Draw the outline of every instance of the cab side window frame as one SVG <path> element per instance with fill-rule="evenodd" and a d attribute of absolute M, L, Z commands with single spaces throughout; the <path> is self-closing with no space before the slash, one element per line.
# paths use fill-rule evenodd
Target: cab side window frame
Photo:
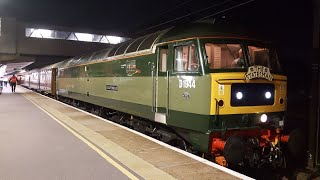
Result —
<path fill-rule="evenodd" d="M 198 54 L 196 43 L 192 42 L 194 41 L 191 41 L 187 42 L 180 42 L 173 45 L 174 56 L 172 57 L 174 58 L 173 65 L 173 72 L 176 73 L 200 73 L 199 71 L 201 70 L 200 65 L 201 67 L 200 61 L 199 52 Z"/>

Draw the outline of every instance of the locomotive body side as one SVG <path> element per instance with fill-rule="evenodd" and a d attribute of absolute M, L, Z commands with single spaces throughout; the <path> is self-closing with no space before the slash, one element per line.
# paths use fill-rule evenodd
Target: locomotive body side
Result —
<path fill-rule="evenodd" d="M 152 79 L 150 75 L 151 72 L 149 62 L 154 59 L 151 54 L 146 56 L 113 61 L 102 62 L 94 64 L 82 65 L 64 69 L 60 69 L 58 72 L 57 83 L 57 87 L 58 95 L 75 99 L 116 110 L 125 112 L 150 119 L 153 119 L 150 110 L 152 94 L 150 90 L 152 86 Z M 132 61 L 136 62 L 140 72 L 133 75 L 128 75 L 126 72 L 127 62 L 132 62 Z"/>

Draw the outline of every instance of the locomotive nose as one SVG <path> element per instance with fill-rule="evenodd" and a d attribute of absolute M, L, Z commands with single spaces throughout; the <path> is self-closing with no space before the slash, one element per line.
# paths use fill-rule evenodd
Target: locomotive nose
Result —
<path fill-rule="evenodd" d="M 228 164 L 233 165 L 237 165 L 241 162 L 243 161 L 245 154 L 245 144 L 242 138 L 241 137 L 233 136 L 232 136 L 227 139 L 227 140 L 224 147 L 223 154 Z"/>

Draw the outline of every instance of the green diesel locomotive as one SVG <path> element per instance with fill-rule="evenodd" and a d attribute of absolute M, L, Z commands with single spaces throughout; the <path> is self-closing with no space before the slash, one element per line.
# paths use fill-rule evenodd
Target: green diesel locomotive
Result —
<path fill-rule="evenodd" d="M 64 101 L 107 117 L 111 120 L 123 124 L 194 153 L 200 154 L 224 166 L 231 165 L 247 165 L 258 167 L 266 163 L 279 167 L 283 161 L 283 154 L 281 145 L 285 143 L 298 144 L 290 137 L 282 134 L 285 118 L 287 88 L 287 79 L 281 70 L 275 50 L 267 43 L 238 34 L 233 34 L 218 30 L 214 25 L 204 24 L 191 24 L 187 26 L 171 28 L 118 44 L 110 48 L 70 59 L 44 68 L 38 71 L 39 90 L 45 91 Z"/>

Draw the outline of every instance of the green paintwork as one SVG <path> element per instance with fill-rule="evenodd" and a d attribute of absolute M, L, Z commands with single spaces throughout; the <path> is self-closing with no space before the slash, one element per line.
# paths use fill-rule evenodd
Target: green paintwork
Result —
<path fill-rule="evenodd" d="M 116 100 L 107 98 L 103 98 L 91 95 L 87 96 L 88 95 L 72 92 L 67 93 L 69 94 L 64 94 L 63 96 L 75 99 L 94 104 L 116 110 L 128 113 L 137 116 L 146 118 L 152 120 L 154 119 L 154 113 L 151 112 L 151 106 L 142 105 L 140 104 L 132 103 L 125 101 Z"/>
<path fill-rule="evenodd" d="M 117 78 L 107 77 L 96 77 L 94 78 L 68 78 L 58 79 L 58 86 L 59 90 L 64 89 L 70 92 L 87 95 L 89 93 L 90 96 L 94 96 L 102 98 L 105 98 L 133 103 L 144 105 L 151 106 L 152 95 L 152 91 L 150 91 L 152 84 L 152 77 L 139 77 L 141 78 L 133 77 L 121 77 Z M 114 85 L 118 87 L 118 91 L 106 90 L 106 85 Z M 63 95 L 62 92 L 58 94 Z"/>
<path fill-rule="evenodd" d="M 211 93 L 210 95 L 211 89 L 211 80 L 210 76 L 204 76 L 180 75 L 177 74 L 170 77 L 169 87 L 170 85 L 169 92 L 170 104 L 169 108 L 170 110 L 186 112 L 194 113 L 199 114 L 203 114 L 207 115 L 210 114 L 210 101 Z M 185 80 L 194 80 L 195 84 L 195 88 L 179 88 L 179 82 L 184 81 Z M 187 92 L 190 95 L 188 99 L 182 95 Z"/>
<path fill-rule="evenodd" d="M 145 76 L 146 77 L 150 77 L 151 75 L 151 63 L 155 63 L 155 56 L 156 55 L 152 54 L 151 55 L 139 56 L 139 57 L 123 59 L 119 60 L 107 61 L 92 64 L 76 66 L 60 69 L 60 72 L 59 78 L 66 78 L 89 77 L 141 77 Z M 126 68 L 127 62 L 131 61 L 135 59 L 137 72 L 135 73 L 131 73 L 126 71 Z M 85 71 L 85 67 L 87 67 L 87 71 Z M 62 74 L 61 72 L 62 70 L 63 72 Z"/>

